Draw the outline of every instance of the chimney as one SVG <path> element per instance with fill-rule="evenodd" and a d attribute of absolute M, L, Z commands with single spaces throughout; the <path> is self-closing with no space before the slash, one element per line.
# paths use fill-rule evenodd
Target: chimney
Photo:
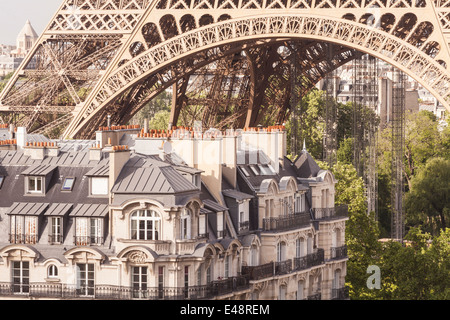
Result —
<path fill-rule="evenodd" d="M 243 137 L 243 141 L 252 149 L 261 151 L 268 157 L 270 162 L 266 163 L 271 165 L 278 174 L 279 171 L 279 157 L 280 151 L 279 140 L 278 136 L 279 134 L 278 130 L 269 129 L 261 128 L 257 128 L 246 131 L 242 133 Z M 252 161 L 252 159 L 249 160 Z"/>
<path fill-rule="evenodd" d="M 232 130 L 227 130 L 225 135 L 223 138 L 223 162 L 224 166 L 222 168 L 223 175 L 232 186 L 236 189 L 237 181 L 237 139 L 238 139 L 235 131 L 231 129 Z"/>
<path fill-rule="evenodd" d="M 128 145 L 116 145 L 118 146 L 113 146 L 109 154 L 109 185 L 111 189 L 120 174 L 123 167 L 130 158 L 130 151 Z"/>
<path fill-rule="evenodd" d="M 27 132 L 26 127 L 18 127 L 17 130 L 16 134 L 17 144 L 18 147 L 23 149 L 26 145 L 27 141 Z"/>
<path fill-rule="evenodd" d="M 197 146 L 197 151 L 194 155 L 196 162 L 193 167 L 203 170 L 202 176 L 202 180 L 208 188 L 214 197 L 220 201 L 222 198 L 221 191 L 222 193 L 222 181 L 223 141 L 223 137 L 210 137 L 212 138 L 206 137 L 194 141 Z"/>
<path fill-rule="evenodd" d="M 98 145 L 94 145 L 90 148 L 89 149 L 89 160 L 92 161 L 100 161 L 102 158 L 102 154 L 103 152 L 101 148 L 100 149 L 100 144 L 96 144 Z"/>

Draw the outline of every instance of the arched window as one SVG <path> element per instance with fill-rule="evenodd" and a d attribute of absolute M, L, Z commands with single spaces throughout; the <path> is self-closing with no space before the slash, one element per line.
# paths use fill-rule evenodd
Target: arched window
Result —
<path fill-rule="evenodd" d="M 140 240 L 159 240 L 161 235 L 160 236 L 161 220 L 160 216 L 155 210 L 139 210 L 131 214 L 131 239 Z"/>
<path fill-rule="evenodd" d="M 250 260 L 249 265 L 251 266 L 255 266 L 259 265 L 258 253 L 258 249 L 256 245 L 252 245 L 250 249 Z"/>
<path fill-rule="evenodd" d="M 58 270 L 57 266 L 52 264 L 52 265 L 49 266 L 47 270 L 47 274 L 48 278 L 56 278 L 58 275 Z"/>
<path fill-rule="evenodd" d="M 304 300 L 304 281 L 302 280 L 300 281 L 298 281 L 297 294 L 297 300 Z"/>
<path fill-rule="evenodd" d="M 296 241 L 296 257 L 304 257 L 306 254 L 306 242 L 304 238 L 298 238 Z"/>
<path fill-rule="evenodd" d="M 279 242 L 277 245 L 277 262 L 281 262 L 285 260 L 286 260 L 286 244 L 283 242 Z"/>

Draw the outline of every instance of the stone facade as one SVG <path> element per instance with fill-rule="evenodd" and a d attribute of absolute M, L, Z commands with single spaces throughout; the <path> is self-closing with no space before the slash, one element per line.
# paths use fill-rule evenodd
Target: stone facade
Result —
<path fill-rule="evenodd" d="M 43 143 L 26 143 L 13 149 L 0 151 L 0 298 L 20 298 L 165 299 L 346 299 L 347 295 L 344 285 L 346 272 L 345 222 L 348 218 L 346 208 L 334 206 L 335 180 L 331 172 L 321 170 L 305 149 L 293 162 L 287 159 L 285 153 L 286 133 L 282 127 L 221 132 L 214 130 L 203 133 L 184 128 L 169 132 L 147 132 L 135 127 L 118 127 L 99 130 L 96 141 L 87 146 L 75 141 L 54 141 Z M 16 136 L 17 140 L 30 141 L 31 136 Z"/>

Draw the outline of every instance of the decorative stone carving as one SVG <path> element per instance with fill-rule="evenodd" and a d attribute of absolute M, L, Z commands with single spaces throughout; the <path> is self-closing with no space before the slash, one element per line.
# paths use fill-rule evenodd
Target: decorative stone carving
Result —
<path fill-rule="evenodd" d="M 132 263 L 139 264 L 141 264 L 145 262 L 148 257 L 147 256 L 144 252 L 136 250 L 132 251 L 127 255 L 127 257 L 128 261 Z"/>

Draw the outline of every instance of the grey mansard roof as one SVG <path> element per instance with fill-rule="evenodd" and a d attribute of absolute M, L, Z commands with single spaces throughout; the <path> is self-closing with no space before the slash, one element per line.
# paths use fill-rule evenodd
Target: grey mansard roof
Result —
<path fill-rule="evenodd" d="M 154 158 L 140 155 L 133 155 L 123 168 L 117 180 L 112 189 L 112 193 L 161 193 L 165 194 L 170 193 L 177 193 L 189 191 L 198 191 L 197 187 L 179 173 L 173 166 L 166 162 L 161 161 Z"/>

